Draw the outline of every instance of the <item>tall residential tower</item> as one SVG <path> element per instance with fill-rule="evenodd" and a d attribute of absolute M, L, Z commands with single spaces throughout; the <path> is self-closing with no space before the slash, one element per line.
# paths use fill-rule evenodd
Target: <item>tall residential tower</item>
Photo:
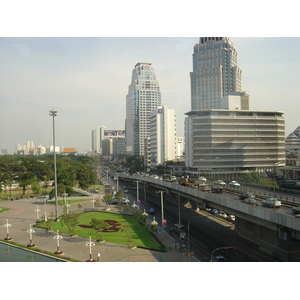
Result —
<path fill-rule="evenodd" d="M 128 155 L 133 155 L 144 156 L 144 147 L 145 139 L 150 136 L 150 112 L 157 109 L 158 106 L 161 106 L 161 94 L 159 85 L 153 68 L 150 63 L 137 63 L 132 72 L 132 77 L 127 96 L 126 97 L 126 126 L 125 130 L 126 134 L 126 146 Z"/>

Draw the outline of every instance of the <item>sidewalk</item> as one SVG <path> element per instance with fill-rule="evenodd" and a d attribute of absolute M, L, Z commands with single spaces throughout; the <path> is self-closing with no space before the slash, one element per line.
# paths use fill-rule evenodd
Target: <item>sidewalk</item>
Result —
<path fill-rule="evenodd" d="M 163 252 L 149 250 L 137 248 L 131 249 L 123 245 L 119 245 L 106 242 L 101 242 L 91 241 L 96 245 L 91 247 L 93 259 L 103 262 L 194 262 L 198 261 L 192 256 L 187 256 L 179 250 L 174 250 L 174 240 L 166 231 L 162 237 L 160 233 L 157 236 L 169 251 Z M 37 217 L 36 208 L 40 209 L 39 216 L 44 215 L 45 204 L 36 202 L 36 199 L 21 199 L 23 200 L 5 201 L 0 201 L 0 207 L 10 208 L 9 211 L 0 212 L 0 240 L 6 238 L 6 227 L 3 226 L 8 221 L 11 226 L 9 229 L 9 236 L 17 243 L 26 246 L 30 241 L 28 230 L 30 226 L 35 224 Z M 76 260 L 84 262 L 90 259 L 90 247 L 86 246 L 89 240 L 82 237 L 72 237 L 66 234 L 62 234 L 62 238 L 60 241 L 60 250 L 63 251 L 61 258 L 67 257 Z M 54 238 L 56 232 L 48 232 L 42 229 L 34 228 L 35 232 L 32 235 L 32 240 L 37 249 L 53 253 L 57 250 L 57 242 Z M 92 209 L 92 201 L 81 202 L 83 209 Z M 55 204 L 47 204 L 47 216 L 51 211 L 55 211 Z M 111 212 L 118 212 L 118 208 L 113 206 L 109 208 Z M 102 202 L 100 207 L 96 207 L 95 210 L 104 210 L 105 206 Z M 62 206 L 58 206 L 60 215 L 62 211 Z M 75 206 L 79 204 L 71 204 L 70 210 Z"/>

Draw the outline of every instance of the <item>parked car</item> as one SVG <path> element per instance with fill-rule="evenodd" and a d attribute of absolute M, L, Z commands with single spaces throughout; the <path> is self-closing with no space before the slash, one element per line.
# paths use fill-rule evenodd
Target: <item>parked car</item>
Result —
<path fill-rule="evenodd" d="M 230 221 L 235 222 L 235 216 L 231 214 L 229 215 L 227 215 L 227 220 Z"/>
<path fill-rule="evenodd" d="M 251 193 L 247 192 L 245 192 L 240 195 L 240 199 L 243 200 L 247 198 L 255 198 L 255 195 Z"/>
<path fill-rule="evenodd" d="M 258 204 L 258 202 L 253 198 L 245 198 L 243 201 L 248 204 L 255 206 L 259 205 Z"/>
<path fill-rule="evenodd" d="M 212 208 L 209 210 L 209 213 L 213 214 L 217 214 L 220 212 L 216 209 Z"/>
<path fill-rule="evenodd" d="M 156 213 L 155 209 L 151 208 L 150 208 L 148 212 L 150 214 L 155 214 Z"/>
<path fill-rule="evenodd" d="M 296 207 L 292 207 L 292 212 L 296 214 L 300 214 L 300 205 Z"/>
<path fill-rule="evenodd" d="M 224 188 L 222 187 L 224 186 L 218 185 L 213 185 L 211 189 L 211 192 L 220 193 L 222 193 Z"/>
<path fill-rule="evenodd" d="M 216 256 L 213 257 L 213 262 L 227 262 L 227 260 L 224 256 L 220 255 Z"/>
<path fill-rule="evenodd" d="M 215 184 L 221 185 L 225 185 L 226 183 L 222 180 L 218 180 L 214 182 L 216 183 Z"/>
<path fill-rule="evenodd" d="M 280 201 L 275 198 L 268 198 L 262 201 L 262 205 L 272 207 L 280 207 L 281 205 L 281 201 Z"/>
<path fill-rule="evenodd" d="M 232 181 L 228 184 L 231 186 L 239 187 L 241 185 L 239 183 L 235 181 Z"/>

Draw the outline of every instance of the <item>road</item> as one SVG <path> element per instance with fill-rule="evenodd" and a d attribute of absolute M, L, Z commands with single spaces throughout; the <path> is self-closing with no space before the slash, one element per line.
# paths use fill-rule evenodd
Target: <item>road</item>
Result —
<path fill-rule="evenodd" d="M 211 260 L 211 253 L 216 249 L 220 247 L 237 247 L 237 250 L 218 250 L 213 255 L 224 255 L 229 261 L 236 262 L 273 261 L 272 259 L 259 251 L 258 247 L 238 236 L 234 229 L 234 223 L 233 223 L 204 211 L 195 212 L 188 207 L 181 207 L 180 214 L 180 223 L 185 225 L 187 235 L 185 239 L 181 240 L 178 234 L 173 231 L 172 238 L 182 246 L 180 250 L 189 253 L 193 252 L 195 257 L 200 261 L 206 262 Z M 151 194 L 147 193 L 146 200 L 144 202 L 144 193 L 143 186 L 141 183 L 139 191 L 139 199 L 142 200 L 139 208 L 148 213 L 149 208 L 154 208 L 156 212 L 155 216 L 147 215 L 151 219 L 155 218 L 161 228 L 162 223 L 160 199 L 160 194 Z M 178 206 L 165 200 L 163 209 L 164 217 L 167 221 L 167 227 L 164 228 L 166 234 L 170 234 L 170 229 L 175 223 L 179 223 L 178 210 Z M 137 202 L 136 189 L 130 189 L 128 194 L 124 194 L 130 201 L 130 205 Z M 127 184 L 120 181 L 119 188 Z M 116 186 L 116 181 L 111 180 L 111 184 Z M 187 254 L 187 262 L 190 257 Z"/>

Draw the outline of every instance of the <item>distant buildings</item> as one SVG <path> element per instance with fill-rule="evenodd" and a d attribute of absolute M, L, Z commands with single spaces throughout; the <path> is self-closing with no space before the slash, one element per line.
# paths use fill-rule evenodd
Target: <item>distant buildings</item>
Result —
<path fill-rule="evenodd" d="M 103 125 L 99 125 L 96 129 L 92 130 L 91 134 L 92 144 L 92 150 L 95 154 L 96 153 L 102 154 L 102 150 L 103 146 L 104 132 L 106 129 L 107 128 Z"/>

